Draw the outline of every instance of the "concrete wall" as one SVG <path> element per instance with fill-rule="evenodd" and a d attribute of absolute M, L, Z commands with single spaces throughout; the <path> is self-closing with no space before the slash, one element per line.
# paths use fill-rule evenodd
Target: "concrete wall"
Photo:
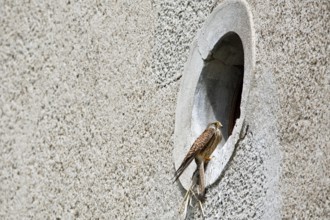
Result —
<path fill-rule="evenodd" d="M 177 213 L 184 191 L 178 183 L 172 184 L 174 168 L 172 156 L 176 101 L 183 68 L 188 56 L 191 43 L 214 6 L 222 1 L 83 1 L 54 1 L 50 3 L 31 1 L 1 1 L 0 6 L 0 219 L 178 219 Z M 249 1 L 255 28 L 256 60 L 255 73 L 246 114 L 246 133 L 237 146 L 234 155 L 221 179 L 208 190 L 205 212 L 207 219 L 325 219 L 330 217 L 329 104 L 329 19 L 330 3 L 326 1 Z M 190 218 L 202 218 L 197 208 L 190 214 Z"/>

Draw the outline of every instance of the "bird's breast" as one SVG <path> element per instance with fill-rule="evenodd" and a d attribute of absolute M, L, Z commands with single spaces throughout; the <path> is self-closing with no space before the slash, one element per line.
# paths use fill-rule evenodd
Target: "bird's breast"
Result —
<path fill-rule="evenodd" d="M 221 140 L 221 135 L 220 130 L 217 129 L 214 135 L 210 141 L 208 145 L 201 153 L 202 154 L 204 158 L 209 158 L 210 156 L 216 148 L 219 143 Z"/>

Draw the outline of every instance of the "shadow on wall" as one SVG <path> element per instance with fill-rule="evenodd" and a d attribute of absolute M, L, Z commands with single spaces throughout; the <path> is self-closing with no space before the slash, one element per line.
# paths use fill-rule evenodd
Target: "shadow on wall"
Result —
<path fill-rule="evenodd" d="M 223 36 L 215 46 L 206 60 L 196 88 L 194 101 L 193 114 L 193 124 L 197 124 L 201 125 L 201 129 L 214 120 L 219 120 L 223 125 L 222 132 L 224 139 L 222 146 L 231 134 L 235 124 L 236 119 L 240 117 L 240 107 L 244 73 L 244 54 L 242 42 L 238 35 L 232 31 Z"/>

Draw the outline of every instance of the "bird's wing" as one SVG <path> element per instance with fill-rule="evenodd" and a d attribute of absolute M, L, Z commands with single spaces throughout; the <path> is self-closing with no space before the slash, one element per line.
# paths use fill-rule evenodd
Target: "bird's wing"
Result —
<path fill-rule="evenodd" d="M 215 129 L 211 127 L 212 128 L 207 128 L 195 141 L 189 151 L 186 156 L 186 158 L 192 156 L 194 156 L 199 152 L 205 148 L 210 141 L 214 135 L 215 133 Z"/>
<path fill-rule="evenodd" d="M 195 141 L 191 147 L 183 161 L 178 169 L 175 173 L 175 181 L 180 177 L 184 170 L 185 170 L 195 157 L 196 154 L 206 147 L 210 140 L 211 140 L 215 133 L 215 129 L 211 127 L 206 129 L 205 130 Z"/>

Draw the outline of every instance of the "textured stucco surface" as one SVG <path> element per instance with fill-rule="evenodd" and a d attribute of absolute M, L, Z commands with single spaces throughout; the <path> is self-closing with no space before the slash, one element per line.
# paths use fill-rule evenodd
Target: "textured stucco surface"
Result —
<path fill-rule="evenodd" d="M 281 153 L 283 157 L 281 165 L 281 174 L 279 187 L 282 200 L 282 206 L 281 213 L 283 218 L 312 219 L 326 219 L 330 217 L 330 160 L 329 131 L 330 115 L 329 104 L 330 98 L 329 79 L 329 37 L 330 1 L 279 1 L 273 4 L 265 3 L 260 5 L 257 1 L 251 3 L 256 20 L 255 25 L 258 35 L 256 45 L 257 56 L 256 83 L 263 82 L 262 78 L 272 75 L 276 86 L 276 98 L 279 103 L 279 109 L 273 109 L 276 119 L 279 135 Z M 266 10 L 272 7 L 276 10 Z M 260 90 L 260 94 L 267 90 Z M 267 100 L 272 102 L 272 98 Z"/>
<path fill-rule="evenodd" d="M 7 219 L 77 219 L 177 219 L 177 210 L 182 198 L 183 191 L 179 184 L 172 184 L 174 170 L 172 152 L 176 99 L 184 64 L 188 57 L 190 45 L 214 5 L 222 2 L 206 1 L 117 1 L 105 2 L 101 1 L 62 1 L 49 3 L 12 1 L 0 1 L 0 219 Z M 246 134 L 239 143 L 222 179 L 209 189 L 205 209 L 206 219 L 326 219 L 330 217 L 329 104 L 330 99 L 329 80 L 329 1 L 257 1 L 249 0 L 254 22 L 256 42 L 256 67 L 246 114 Z M 192 218 L 200 218 L 200 212 L 191 213 Z"/>

